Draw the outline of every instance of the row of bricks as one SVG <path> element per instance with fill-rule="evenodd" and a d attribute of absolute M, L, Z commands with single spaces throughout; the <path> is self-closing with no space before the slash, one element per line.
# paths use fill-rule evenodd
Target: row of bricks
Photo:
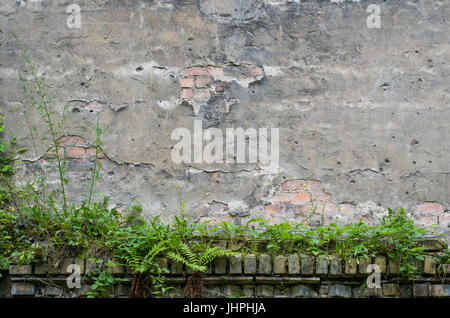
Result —
<path fill-rule="evenodd" d="M 13 282 L 11 286 L 11 295 L 16 296 L 51 297 L 85 297 L 90 288 L 88 284 L 83 284 L 80 289 L 76 288 L 68 290 L 64 283 L 60 286 L 55 284 L 51 285 L 42 285 L 42 282 L 38 283 L 24 282 Z M 128 296 L 129 292 L 129 285 L 118 284 L 114 286 L 109 286 L 107 289 L 106 296 L 110 298 L 115 297 L 121 297 Z"/>
<path fill-rule="evenodd" d="M 204 88 L 209 86 L 210 83 L 211 85 L 212 79 L 209 77 L 198 77 L 196 78 L 181 78 L 179 79 L 180 83 L 180 86 L 183 88 L 190 88 L 195 86 L 197 88 Z"/>
<path fill-rule="evenodd" d="M 407 284 L 385 283 L 381 284 L 381 288 L 362 288 L 358 285 L 336 284 L 323 284 L 316 287 L 312 285 L 298 284 L 290 286 L 283 285 L 253 284 L 242 285 L 222 284 L 213 285 L 205 285 L 205 297 L 216 297 L 241 295 L 245 297 L 323 297 L 355 298 L 366 297 L 399 297 L 403 298 L 416 297 L 433 297 L 437 298 L 444 297 L 450 297 L 450 285 L 446 284 L 430 284 L 426 283 L 414 284 Z M 64 297 L 65 293 L 64 288 L 56 286 L 43 286 L 28 282 L 13 282 L 11 289 L 11 296 L 57 297 Z M 108 297 L 127 297 L 130 289 L 130 284 L 119 284 L 108 289 Z M 182 297 L 183 293 L 184 285 L 170 287 L 172 287 L 164 297 Z M 83 285 L 81 289 L 74 290 L 77 297 L 82 297 L 86 295 L 88 289 L 88 285 Z"/>
<path fill-rule="evenodd" d="M 80 270 L 80 274 L 89 274 L 93 272 L 97 268 L 101 269 L 101 265 L 97 264 L 91 260 L 87 260 L 80 258 L 69 259 L 56 260 L 49 260 L 46 262 L 38 262 L 33 265 L 11 265 L 9 271 L 9 275 L 48 275 L 68 275 L 74 272 L 70 266 L 74 264 L 78 266 Z M 123 274 L 127 272 L 125 266 L 120 265 L 116 265 L 112 267 L 113 274 Z"/>
<path fill-rule="evenodd" d="M 235 254 L 229 258 L 221 258 L 217 259 L 207 267 L 206 274 L 243 274 L 282 275 L 286 274 L 293 275 L 316 276 L 365 275 L 369 274 L 367 270 L 370 264 L 375 264 L 379 266 L 381 274 L 388 275 L 399 275 L 399 262 L 381 255 L 374 257 L 373 263 L 371 259 L 361 258 L 358 265 L 354 259 L 343 262 L 342 260 L 334 256 L 328 257 L 324 255 L 320 255 L 315 258 L 308 255 L 300 255 L 294 254 L 287 256 L 279 255 L 272 258 L 270 255 L 264 254 L 259 256 Z M 93 271 L 98 265 L 89 260 L 77 258 L 73 259 L 64 259 L 59 262 L 49 261 L 45 263 L 38 263 L 34 264 L 34 273 L 31 265 L 10 265 L 10 275 L 46 275 L 71 274 L 66 270 L 70 264 L 75 264 L 79 266 L 82 274 L 89 273 Z M 170 261 L 166 258 L 158 258 L 161 267 L 169 269 L 171 275 L 189 274 L 193 272 L 181 263 Z M 431 256 L 424 256 L 424 261 L 417 261 L 416 264 L 419 272 L 429 275 L 435 275 L 437 264 Z M 113 274 L 123 274 L 131 272 L 125 266 L 117 265 L 112 268 Z"/>
<path fill-rule="evenodd" d="M 373 261 L 371 259 L 361 258 L 358 265 L 355 259 L 343 262 L 338 257 L 328 257 L 323 255 L 319 256 L 315 259 L 311 256 L 307 255 L 298 255 L 294 254 L 287 257 L 280 255 L 273 258 L 269 255 L 263 254 L 258 257 L 254 255 L 247 255 L 243 257 L 239 253 L 228 259 L 216 259 L 214 262 L 214 274 L 242 274 L 283 275 L 285 274 L 310 276 L 314 275 L 321 276 L 335 276 L 346 275 L 350 276 L 359 274 L 364 275 L 368 274 L 367 270 L 370 264 L 375 264 L 379 266 L 381 274 L 390 275 L 399 275 L 399 270 L 398 261 L 386 258 L 385 256 L 376 256 Z M 419 272 L 430 275 L 436 275 L 436 263 L 432 257 L 425 256 L 424 261 L 417 261 L 416 264 Z M 175 275 L 183 273 L 183 265 L 171 261 L 170 273 Z M 162 259 L 162 266 L 168 268 L 166 259 Z M 212 274 L 212 266 L 208 266 L 207 274 Z"/>
<path fill-rule="evenodd" d="M 92 147 L 88 148 L 84 147 L 80 147 L 76 146 L 77 147 L 72 147 L 65 149 L 67 158 L 80 158 L 87 157 L 92 159 L 93 157 L 94 159 L 96 155 L 100 159 L 106 158 L 103 152 Z M 59 150 L 59 154 L 62 158 L 64 155 L 64 149 L 60 148 Z"/>
<path fill-rule="evenodd" d="M 182 92 L 181 97 L 184 99 L 209 99 L 211 96 L 209 89 L 205 89 L 204 88 L 200 89 L 195 89 L 197 90 L 189 89 L 183 89 Z"/>
<path fill-rule="evenodd" d="M 291 286 L 259 284 L 260 285 L 229 285 L 205 286 L 206 294 L 213 297 L 222 296 L 226 296 L 241 295 L 245 297 L 250 297 L 265 298 L 263 297 L 290 298 L 304 297 L 313 298 L 356 298 L 375 297 L 398 298 L 423 297 L 444 298 L 450 297 L 450 285 L 434 284 L 404 284 L 386 283 L 381 285 L 381 288 L 362 288 L 358 285 L 336 284 L 323 284 L 316 287 L 309 285 L 300 284 Z"/>

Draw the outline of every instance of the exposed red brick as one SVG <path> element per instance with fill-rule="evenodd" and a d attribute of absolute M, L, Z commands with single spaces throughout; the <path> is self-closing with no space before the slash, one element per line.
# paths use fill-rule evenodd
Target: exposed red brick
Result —
<path fill-rule="evenodd" d="M 86 152 L 85 149 L 86 148 L 78 147 L 73 147 L 67 150 L 67 157 L 72 158 L 78 158 L 84 156 Z"/>
<path fill-rule="evenodd" d="M 264 76 L 265 73 L 264 72 L 263 68 L 262 68 L 258 66 L 254 67 L 253 66 L 250 70 L 251 74 L 257 76 Z"/>
<path fill-rule="evenodd" d="M 209 75 L 210 73 L 210 67 L 196 66 L 194 67 L 187 68 L 183 70 L 182 74 L 186 76 L 192 76 L 205 75 Z"/>
<path fill-rule="evenodd" d="M 209 99 L 211 97 L 211 93 L 210 93 L 209 89 L 197 89 L 195 92 L 195 98 L 198 99 Z"/>
<path fill-rule="evenodd" d="M 417 206 L 414 213 L 414 217 L 419 224 L 426 226 L 431 226 L 435 224 L 439 224 L 439 218 L 442 218 L 442 222 L 444 223 L 446 222 L 445 213 L 444 209 L 441 204 L 435 203 L 425 203 Z"/>
<path fill-rule="evenodd" d="M 305 192 L 297 192 L 293 193 L 275 193 L 275 194 L 272 199 L 273 202 L 288 203 L 302 203 L 311 201 L 309 195 Z"/>
<path fill-rule="evenodd" d="M 416 207 L 415 213 L 426 214 L 439 215 L 444 213 L 444 209 L 441 204 L 437 203 L 423 203 L 425 204 L 421 204 Z"/>
<path fill-rule="evenodd" d="M 273 202 L 292 202 L 292 196 L 294 196 L 290 193 L 275 193 L 272 199 Z"/>
<path fill-rule="evenodd" d="M 415 219 L 417 224 L 424 226 L 432 226 L 436 224 L 438 224 L 438 217 L 433 215 L 425 215 L 421 214 L 423 215 L 415 215 L 414 218 Z"/>
<path fill-rule="evenodd" d="M 281 186 L 281 190 L 284 191 L 300 191 L 304 190 L 303 187 L 304 184 L 302 180 L 288 180 L 290 181 L 285 181 Z"/>
<path fill-rule="evenodd" d="M 216 180 L 220 177 L 220 173 L 219 172 L 215 172 L 210 176 L 215 180 Z"/>
<path fill-rule="evenodd" d="M 290 201 L 294 203 L 298 203 L 309 202 L 310 200 L 310 196 L 305 192 L 297 192 L 299 193 L 294 193 L 292 196 L 292 201 Z"/>
<path fill-rule="evenodd" d="M 191 89 L 184 89 L 183 88 L 181 97 L 184 98 L 194 98 L 195 96 L 194 91 Z"/>
<path fill-rule="evenodd" d="M 208 87 L 208 86 L 211 82 L 212 81 L 211 78 L 207 77 L 197 77 L 196 80 L 196 87 L 199 88 Z"/>
<path fill-rule="evenodd" d="M 290 210 L 292 210 L 292 204 L 288 203 L 274 203 L 266 206 L 266 213 L 269 215 L 281 214 L 285 213 Z"/>
<path fill-rule="evenodd" d="M 66 146 L 81 146 L 86 145 L 86 142 L 82 137 L 78 136 L 64 136 L 59 139 L 60 144 Z"/>
<path fill-rule="evenodd" d="M 320 182 L 311 180 L 303 180 L 305 188 L 306 188 L 310 191 L 319 190 L 321 190 L 322 186 L 322 184 Z"/>
<path fill-rule="evenodd" d="M 193 87 L 194 83 L 194 79 L 192 78 L 179 78 L 180 86 L 183 88 L 188 88 Z"/>

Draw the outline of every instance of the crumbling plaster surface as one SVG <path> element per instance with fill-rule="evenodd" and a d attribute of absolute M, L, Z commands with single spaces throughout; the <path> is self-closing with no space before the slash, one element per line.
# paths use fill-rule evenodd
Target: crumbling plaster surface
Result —
<path fill-rule="evenodd" d="M 139 202 L 147 215 L 161 214 L 169 221 L 182 199 L 193 217 L 198 220 L 209 218 L 239 222 L 254 216 L 262 216 L 274 222 L 300 219 L 305 216 L 296 208 L 306 202 L 292 199 L 275 203 L 274 198 L 286 181 L 321 182 L 318 191 L 325 196 L 329 221 L 354 222 L 360 217 L 378 218 L 385 214 L 385 207 L 405 207 L 423 224 L 437 223 L 447 229 L 449 218 L 450 169 L 449 46 L 449 3 L 445 1 L 315 1 L 237 1 L 189 0 L 139 1 L 73 1 L 81 6 L 82 29 L 67 29 L 65 9 L 72 1 L 42 1 L 21 6 L 14 0 L 0 3 L 0 101 L 8 134 L 17 134 L 19 144 L 31 149 L 20 156 L 24 160 L 18 167 L 18 181 L 31 176 L 45 159 L 46 148 L 40 144 L 34 152 L 27 121 L 43 136 L 44 126 L 23 95 L 18 75 L 25 65 L 12 35 L 14 31 L 27 46 L 32 59 L 45 67 L 50 91 L 58 93 L 56 100 L 59 113 L 68 104 L 69 113 L 64 135 L 84 137 L 87 146 L 95 141 L 94 128 L 97 117 L 110 128 L 103 135 L 103 165 L 98 191 L 110 197 L 111 206 L 123 207 Z M 255 164 L 175 164 L 171 159 L 171 133 L 177 126 L 192 129 L 194 119 L 201 119 L 204 125 L 221 129 L 229 127 L 280 128 L 280 168 L 276 171 L 267 171 Z M 68 175 L 79 200 L 92 167 L 90 157 L 76 154 L 68 162 Z M 381 7 L 381 29 L 368 29 L 366 7 L 373 2 Z M 48 181 L 57 180 L 56 170 L 47 169 Z M 195 87 L 199 78 L 207 78 L 203 88 Z"/>

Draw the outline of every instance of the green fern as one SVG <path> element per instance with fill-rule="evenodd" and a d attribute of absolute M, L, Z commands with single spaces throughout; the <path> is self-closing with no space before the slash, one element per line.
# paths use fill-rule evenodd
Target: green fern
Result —
<path fill-rule="evenodd" d="M 220 257 L 224 257 L 228 256 L 232 254 L 233 253 L 227 250 L 222 250 L 216 247 L 212 247 L 204 251 L 199 260 L 200 265 L 206 265 L 210 263 L 215 259 Z"/>
<path fill-rule="evenodd" d="M 207 265 L 211 263 L 215 259 L 219 257 L 223 257 L 228 256 L 234 254 L 233 252 L 226 250 L 219 249 L 218 247 L 211 247 L 207 244 L 194 243 L 191 248 L 188 244 L 179 241 L 171 245 L 171 250 L 167 252 L 167 256 L 171 259 L 175 261 L 183 264 L 191 269 L 195 271 L 205 272 L 207 269 Z"/>

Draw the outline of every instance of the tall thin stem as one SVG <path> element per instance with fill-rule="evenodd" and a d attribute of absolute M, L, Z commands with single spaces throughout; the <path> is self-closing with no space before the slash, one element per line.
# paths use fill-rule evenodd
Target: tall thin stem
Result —
<path fill-rule="evenodd" d="M 48 126 L 51 137 L 52 144 L 55 150 L 55 154 L 57 161 L 58 169 L 63 200 L 63 211 L 66 215 L 67 211 L 67 203 L 65 187 L 66 180 L 64 176 L 64 170 L 61 158 L 59 152 L 59 142 L 57 136 L 51 116 L 54 113 L 50 110 L 50 106 L 46 100 L 47 94 L 45 90 L 45 77 L 43 76 L 39 77 L 35 66 L 32 62 L 27 53 L 26 49 L 17 36 L 13 34 L 19 45 L 22 51 L 23 56 L 30 70 L 36 90 L 40 100 L 39 104 L 38 109 L 41 114 L 41 116 Z"/>

